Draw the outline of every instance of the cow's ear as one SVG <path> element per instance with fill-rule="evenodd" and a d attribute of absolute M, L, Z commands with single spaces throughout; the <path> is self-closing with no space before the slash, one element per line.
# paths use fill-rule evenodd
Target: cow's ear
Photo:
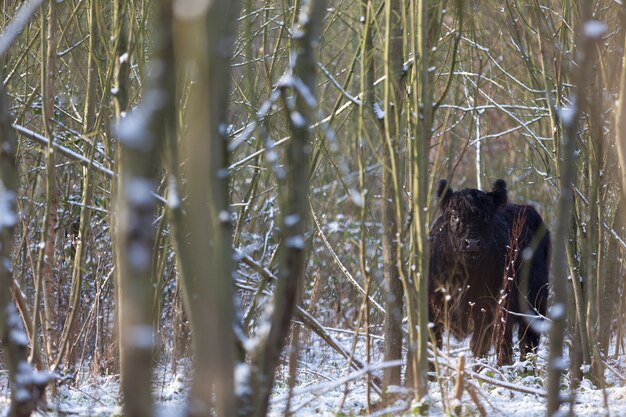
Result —
<path fill-rule="evenodd" d="M 448 186 L 448 183 L 446 179 L 440 179 L 437 185 L 436 191 L 436 195 L 439 200 L 439 202 L 441 206 L 445 205 L 445 204 L 451 195 L 453 191 L 452 188 Z"/>
<path fill-rule="evenodd" d="M 507 191 L 506 187 L 506 183 L 503 179 L 499 179 L 493 183 L 492 189 L 490 193 L 497 208 L 498 207 L 502 207 L 507 203 L 508 199 Z"/>

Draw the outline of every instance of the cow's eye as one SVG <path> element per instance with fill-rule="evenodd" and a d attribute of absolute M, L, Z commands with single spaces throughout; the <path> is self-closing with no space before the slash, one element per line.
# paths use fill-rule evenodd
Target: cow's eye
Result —
<path fill-rule="evenodd" d="M 450 218 L 451 223 L 454 224 L 458 223 L 459 222 L 459 218 L 456 214 L 452 214 Z"/>

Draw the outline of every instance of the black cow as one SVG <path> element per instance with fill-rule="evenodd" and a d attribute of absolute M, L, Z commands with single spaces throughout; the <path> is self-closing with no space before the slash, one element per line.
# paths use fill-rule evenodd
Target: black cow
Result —
<path fill-rule="evenodd" d="M 444 327 L 458 338 L 465 338 L 472 332 L 470 347 L 474 356 L 486 356 L 492 344 L 496 345 L 499 364 L 510 363 L 512 358 L 512 333 L 514 324 L 518 324 L 522 360 L 538 346 L 540 335 L 531 325 L 536 315 L 545 315 L 548 292 L 550 237 L 542 218 L 533 207 L 508 203 L 505 180 L 497 180 L 489 193 L 472 188 L 454 192 L 445 180 L 440 180 L 436 190 L 441 212 L 430 232 L 429 319 L 434 325 L 434 333 L 439 345 Z"/>

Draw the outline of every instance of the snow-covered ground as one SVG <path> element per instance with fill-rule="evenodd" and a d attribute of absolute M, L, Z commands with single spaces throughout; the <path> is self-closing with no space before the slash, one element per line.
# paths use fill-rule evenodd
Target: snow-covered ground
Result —
<path fill-rule="evenodd" d="M 298 380 L 290 400 L 292 413 L 296 416 L 367 416 L 366 390 L 363 373 L 354 379 L 356 372 L 346 367 L 346 360 L 334 352 L 314 336 L 303 344 L 299 367 Z M 480 404 L 489 416 L 535 417 L 545 415 L 545 399 L 533 392 L 543 392 L 547 376 L 545 371 L 547 352 L 543 346 L 537 356 L 535 367 L 519 362 L 510 367 L 496 368 L 487 360 L 478 375 L 467 377 Z M 41 415 L 60 416 L 107 416 L 121 415 L 121 409 L 116 400 L 119 387 L 116 377 L 94 377 L 84 374 L 75 386 L 67 384 L 61 386 L 56 397 L 50 400 L 51 410 Z M 626 389 L 623 379 L 625 361 L 623 356 L 610 362 L 611 369 L 607 369 L 606 377 L 610 387 L 603 390 L 595 387 L 585 379 L 576 393 L 574 411 L 577 416 L 626 416 Z M 190 371 L 186 361 L 178 365 L 178 372 L 174 375 L 168 365 L 155 368 L 154 395 L 159 416 L 181 416 L 185 406 Z M 446 416 L 454 401 L 455 370 L 448 369 L 440 372 L 441 379 L 429 383 L 431 416 Z M 278 376 L 271 402 L 270 417 L 284 416 L 289 390 L 286 378 L 287 366 L 283 364 L 278 371 Z M 413 416 L 418 405 L 399 400 L 384 410 L 378 404 L 379 398 L 373 391 L 371 397 L 373 404 L 372 415 L 380 415 Z M 476 403 L 465 390 L 462 402 L 464 416 L 480 416 Z M 0 409 L 6 410 L 8 391 L 5 372 L 0 387 Z M 352 338 L 344 333 L 336 336 L 348 348 L 352 348 Z M 372 358 L 380 358 L 382 345 L 375 341 L 372 351 Z M 467 350 L 464 343 L 456 342 L 453 350 L 454 354 Z M 355 352 L 356 357 L 363 359 L 364 353 L 362 343 L 358 343 Z M 466 370 L 475 363 L 468 353 Z M 399 396 L 402 397 L 402 389 L 398 388 Z M 456 359 L 452 358 L 450 363 L 455 365 Z"/>
<path fill-rule="evenodd" d="M 334 383 L 355 371 L 348 371 L 346 361 L 314 342 L 309 354 L 303 353 L 297 394 L 292 401 L 291 410 L 298 416 L 336 416 L 367 415 L 364 377 L 356 379 L 347 384 Z M 546 366 L 547 350 L 542 343 L 535 364 L 517 362 L 511 366 L 499 368 L 494 366 L 495 358 L 480 363 L 482 369 L 478 375 L 466 377 L 472 386 L 479 402 L 489 416 L 501 416 L 524 417 L 545 416 L 545 399 L 536 393 L 543 393 L 547 380 Z M 626 359 L 622 356 L 609 362 L 611 369 L 606 371 L 606 379 L 610 387 L 603 390 L 595 387 L 587 380 L 583 380 L 580 389 L 576 390 L 574 410 L 576 416 L 626 416 L 626 387 L 623 378 Z M 448 412 L 454 401 L 456 371 L 450 368 L 440 370 L 440 379 L 429 382 L 430 402 L 430 416 L 454 415 Z M 284 416 L 288 388 L 283 384 L 278 383 L 275 387 L 271 417 Z M 399 401 L 388 407 L 389 415 L 414 416 L 418 405 Z M 467 342 L 452 341 L 450 350 L 454 356 L 462 352 L 467 356 L 466 370 L 470 370 L 476 363 L 471 357 Z M 476 416 L 480 414 L 474 401 L 465 389 L 462 401 L 463 415 Z M 374 405 L 373 415 L 383 415 L 384 410 Z M 363 358 L 363 347 L 359 345 L 356 350 L 356 357 Z M 344 346 L 351 346 L 352 339 L 343 338 Z M 566 388 L 569 380 L 564 380 L 564 395 L 569 392 Z M 378 402 L 379 397 L 372 392 L 372 401 Z M 457 361 L 454 357 L 449 359 L 452 368 Z M 379 357 L 382 349 L 380 345 L 374 357 Z M 315 388 L 312 392 L 307 387 Z"/>

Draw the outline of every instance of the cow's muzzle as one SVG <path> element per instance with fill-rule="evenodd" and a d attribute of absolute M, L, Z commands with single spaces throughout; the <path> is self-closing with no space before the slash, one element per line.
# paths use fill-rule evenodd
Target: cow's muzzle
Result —
<path fill-rule="evenodd" d="M 469 239 L 464 239 L 462 243 L 462 248 L 463 252 L 470 253 L 476 253 L 480 251 L 481 249 L 481 243 L 480 239 L 471 239 L 467 238 Z"/>

